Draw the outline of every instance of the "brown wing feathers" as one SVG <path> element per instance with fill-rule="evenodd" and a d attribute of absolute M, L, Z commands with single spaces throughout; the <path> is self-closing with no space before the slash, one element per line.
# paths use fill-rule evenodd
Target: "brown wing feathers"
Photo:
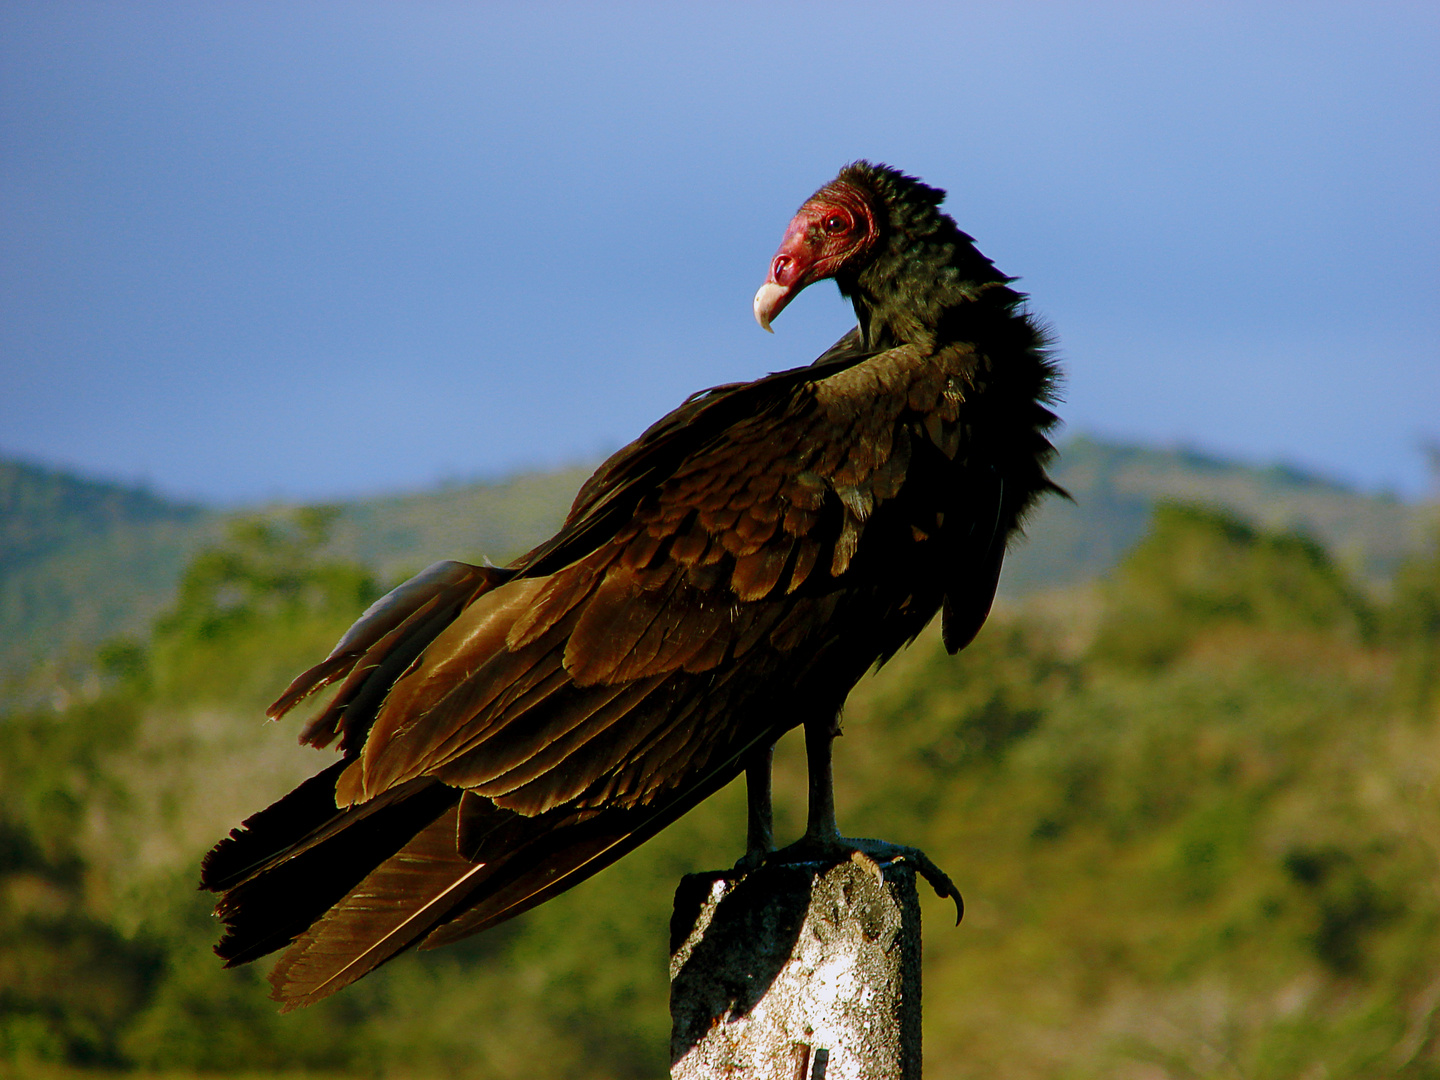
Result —
<path fill-rule="evenodd" d="M 333 897 L 331 910 L 304 930 L 282 958 L 271 977 L 276 996 L 288 1009 L 307 1004 L 338 990 L 411 945 L 431 947 L 453 941 L 511 917 L 578 883 L 632 849 L 730 780 L 754 745 L 779 733 L 761 730 L 747 743 L 731 748 L 729 759 L 716 762 L 689 787 L 635 809 L 596 811 L 553 809 L 529 817 L 496 807 L 491 801 L 468 791 L 342 896 Z M 453 787 L 434 785 L 439 791 L 454 792 Z M 273 934 L 264 944 L 279 944 Z"/>

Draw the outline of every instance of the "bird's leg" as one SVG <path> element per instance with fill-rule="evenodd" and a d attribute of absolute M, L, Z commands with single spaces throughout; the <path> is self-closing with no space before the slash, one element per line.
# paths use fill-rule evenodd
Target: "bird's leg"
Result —
<path fill-rule="evenodd" d="M 758 866 L 773 850 L 772 768 L 774 747 L 772 743 L 755 751 L 749 759 L 746 769 L 747 799 L 747 851 L 737 866 L 747 870 Z"/>
<path fill-rule="evenodd" d="M 919 849 L 872 839 L 842 837 L 839 832 L 835 815 L 832 760 L 833 739 L 840 733 L 837 718 L 825 722 L 807 723 L 805 728 L 809 789 L 808 821 L 805 835 L 796 843 L 776 853 L 769 862 L 837 861 L 846 858 L 869 863 L 877 875 L 883 875 L 882 863 L 909 861 L 942 898 L 953 898 L 957 909 L 957 924 L 963 916 L 963 899 L 951 879 Z"/>
<path fill-rule="evenodd" d="M 805 730 L 808 782 L 808 808 L 807 827 L 802 843 L 807 841 L 818 844 L 841 840 L 835 815 L 832 757 L 833 741 L 839 733 L 838 717 L 823 724 L 806 722 Z"/>

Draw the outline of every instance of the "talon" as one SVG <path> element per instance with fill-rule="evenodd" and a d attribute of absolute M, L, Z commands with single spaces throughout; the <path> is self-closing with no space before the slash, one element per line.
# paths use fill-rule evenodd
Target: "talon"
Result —
<path fill-rule="evenodd" d="M 964 900 L 954 882 L 922 851 L 878 840 L 845 838 L 837 836 L 822 838 L 806 837 L 787 847 L 763 857 L 764 863 L 809 862 L 839 862 L 847 859 L 859 865 L 869 864 L 879 882 L 883 883 L 883 865 L 909 860 L 920 876 L 924 877 L 939 897 L 952 899 L 956 906 L 956 926 L 962 922 L 964 913 Z"/>
<path fill-rule="evenodd" d="M 962 895 L 957 890 L 950 892 L 950 897 L 954 900 L 956 907 L 957 915 L 955 925 L 958 927 L 963 919 L 964 911 L 964 903 Z"/>
<path fill-rule="evenodd" d="M 963 920 L 964 906 L 963 898 L 951 879 L 931 860 L 923 852 L 916 849 L 901 849 L 894 854 L 893 861 L 900 861 L 908 856 L 915 864 L 917 869 L 935 891 L 940 898 L 950 898 L 955 901 L 957 912 L 956 926 Z"/>

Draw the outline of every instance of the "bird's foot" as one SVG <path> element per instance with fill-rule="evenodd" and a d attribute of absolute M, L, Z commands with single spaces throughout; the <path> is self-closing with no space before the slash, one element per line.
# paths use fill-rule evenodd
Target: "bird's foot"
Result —
<path fill-rule="evenodd" d="M 757 853 L 749 852 L 737 865 L 737 869 L 752 869 L 761 864 L 780 864 L 813 862 L 834 864 L 849 860 L 868 868 L 883 882 L 883 868 L 891 863 L 908 862 L 930 884 L 939 897 L 952 899 L 956 905 L 958 925 L 963 918 L 964 910 L 963 898 L 951 879 L 922 851 L 916 848 L 874 839 L 845 837 L 837 835 L 827 837 L 807 836 L 793 844 L 767 855 L 760 853 L 759 861 L 751 862 Z"/>
<path fill-rule="evenodd" d="M 733 870 L 740 874 L 747 874 L 759 868 L 774 854 L 773 848 L 766 847 L 764 848 L 750 848 L 734 865 Z"/>

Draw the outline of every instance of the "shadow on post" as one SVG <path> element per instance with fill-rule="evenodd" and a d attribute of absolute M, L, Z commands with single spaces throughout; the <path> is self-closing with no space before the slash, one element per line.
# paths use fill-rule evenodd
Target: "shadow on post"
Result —
<path fill-rule="evenodd" d="M 804 864 L 765 866 L 746 874 L 731 871 L 686 876 L 678 889 L 671 929 L 672 1079 L 700 1080 L 738 1069 L 757 1077 L 916 1080 L 920 1077 L 920 912 L 913 871 L 900 863 L 882 871 L 864 859 L 832 865 Z"/>

